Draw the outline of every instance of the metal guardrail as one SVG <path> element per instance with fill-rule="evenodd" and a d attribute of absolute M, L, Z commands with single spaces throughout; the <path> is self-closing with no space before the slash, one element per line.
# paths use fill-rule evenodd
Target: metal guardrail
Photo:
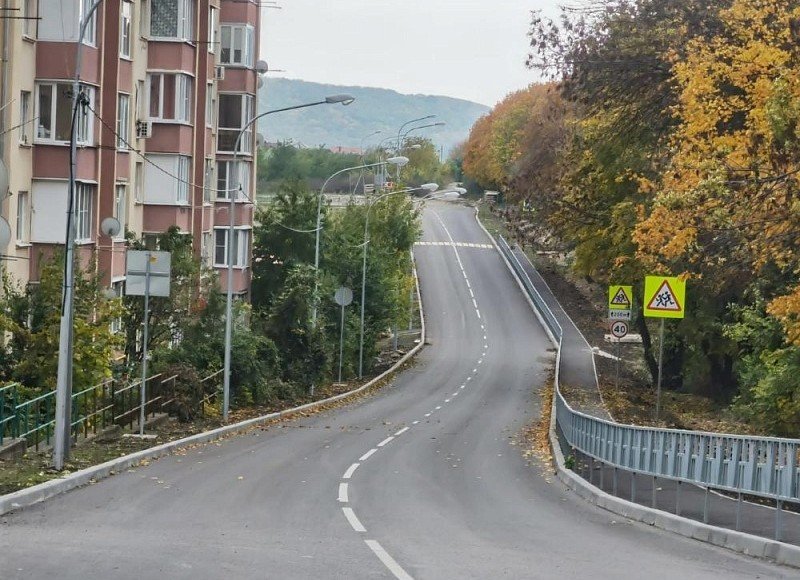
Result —
<path fill-rule="evenodd" d="M 800 440 L 750 436 L 626 425 L 590 416 L 575 410 L 567 403 L 559 389 L 557 367 L 556 374 L 556 422 L 563 436 L 572 448 L 587 456 L 613 467 L 634 473 L 693 484 L 705 488 L 761 497 L 775 501 L 779 512 L 784 502 L 800 503 Z M 555 316 L 532 283 L 506 241 L 500 236 L 499 245 L 501 251 L 516 272 L 558 344 L 558 368 L 560 361 L 563 331 Z"/>

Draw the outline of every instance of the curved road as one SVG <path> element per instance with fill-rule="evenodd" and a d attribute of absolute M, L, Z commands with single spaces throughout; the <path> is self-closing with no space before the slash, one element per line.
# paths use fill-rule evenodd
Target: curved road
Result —
<path fill-rule="evenodd" d="M 630 522 L 581 501 L 521 454 L 521 432 L 539 416 L 539 391 L 553 364 L 551 346 L 497 252 L 475 222 L 473 209 L 435 201 L 424 212 L 424 237 L 416 249 L 430 340 L 414 367 L 374 396 L 344 408 L 186 451 L 5 517 L 0 528 L 0 578 L 14 578 L 395 578 L 756 578 L 791 577 L 795 572 Z"/>

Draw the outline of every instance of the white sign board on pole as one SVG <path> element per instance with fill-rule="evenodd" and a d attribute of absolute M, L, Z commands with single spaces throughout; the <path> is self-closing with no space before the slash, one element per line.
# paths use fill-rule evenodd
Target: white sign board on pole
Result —
<path fill-rule="evenodd" d="M 146 251 L 129 250 L 127 254 L 126 267 L 126 282 L 125 287 L 126 295 L 145 296 L 147 271 L 147 262 L 149 258 L 149 292 L 150 296 L 170 296 L 171 253 L 162 251 Z"/>

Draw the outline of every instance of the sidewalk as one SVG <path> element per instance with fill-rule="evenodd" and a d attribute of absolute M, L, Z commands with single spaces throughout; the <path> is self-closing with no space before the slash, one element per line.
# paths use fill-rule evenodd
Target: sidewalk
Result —
<path fill-rule="evenodd" d="M 512 250 L 536 289 L 555 316 L 563 331 L 559 384 L 563 395 L 576 410 L 603 419 L 612 420 L 605 407 L 598 387 L 593 352 L 586 339 L 564 310 L 545 281 L 537 271 L 523 251 L 514 244 Z"/>

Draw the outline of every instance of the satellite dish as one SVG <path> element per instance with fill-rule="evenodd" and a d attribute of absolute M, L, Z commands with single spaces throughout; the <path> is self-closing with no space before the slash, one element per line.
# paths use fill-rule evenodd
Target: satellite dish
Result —
<path fill-rule="evenodd" d="M 8 172 L 3 161 L 0 158 L 0 200 L 4 200 L 8 193 L 9 181 Z"/>
<path fill-rule="evenodd" d="M 116 236 L 120 233 L 121 229 L 121 225 L 118 219 L 112 217 L 108 217 L 103 219 L 101 223 L 100 228 L 103 234 L 107 236 L 112 237 Z"/>
<path fill-rule="evenodd" d="M 256 62 L 255 69 L 258 74 L 265 74 L 269 69 L 267 62 L 262 60 L 260 60 Z"/>
<path fill-rule="evenodd" d="M 10 227 L 6 219 L 1 217 L 0 218 L 0 247 L 6 247 L 10 241 L 12 235 Z"/>

